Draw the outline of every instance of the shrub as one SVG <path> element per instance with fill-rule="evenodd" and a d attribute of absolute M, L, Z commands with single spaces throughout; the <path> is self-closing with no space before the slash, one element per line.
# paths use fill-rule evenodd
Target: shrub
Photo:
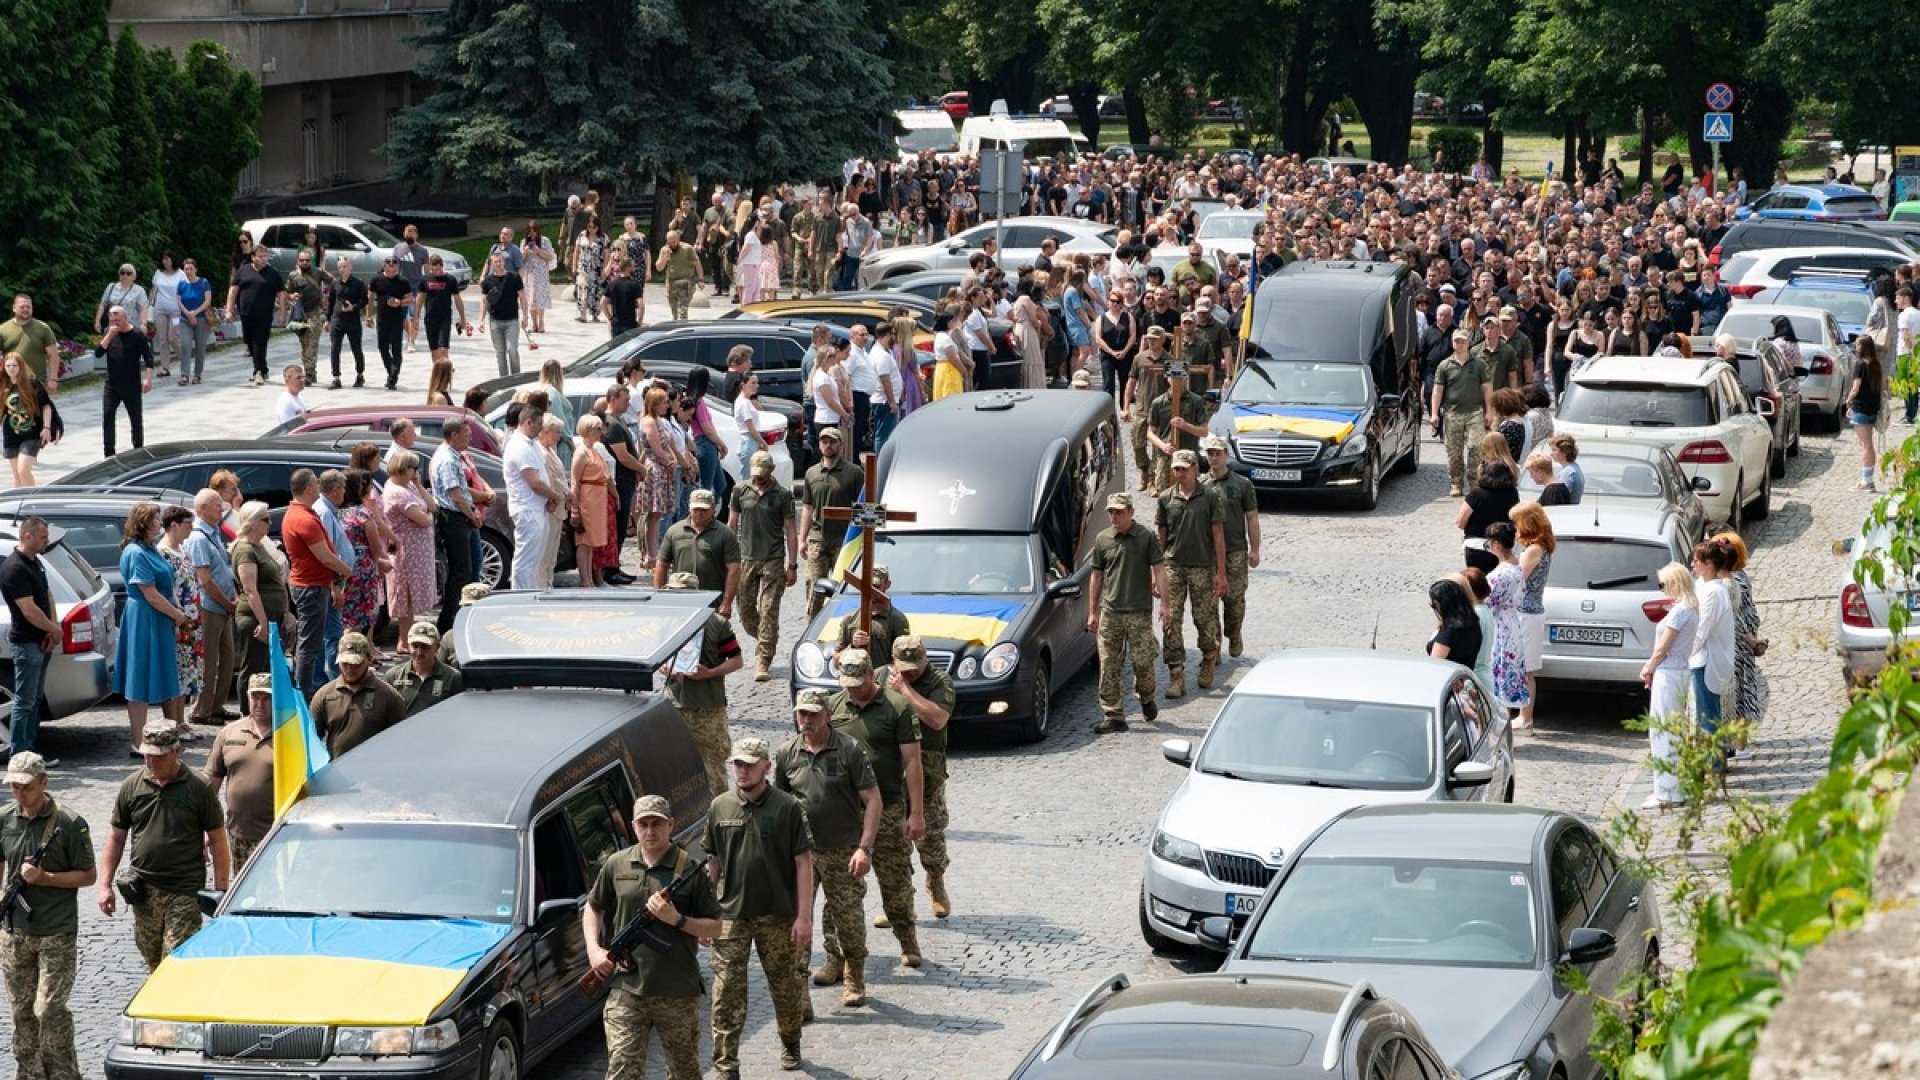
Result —
<path fill-rule="evenodd" d="M 1476 162 L 1480 154 L 1481 140 L 1479 132 L 1472 129 L 1460 127 L 1437 127 L 1427 134 L 1427 146 L 1430 156 L 1437 153 L 1443 154 L 1443 167 L 1450 171 L 1465 172 Z"/>

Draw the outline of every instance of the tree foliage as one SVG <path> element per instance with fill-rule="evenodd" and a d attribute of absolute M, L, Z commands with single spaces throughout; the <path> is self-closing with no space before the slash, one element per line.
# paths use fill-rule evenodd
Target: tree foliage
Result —
<path fill-rule="evenodd" d="M 150 52 L 151 85 L 158 88 L 156 116 L 163 152 L 166 201 L 171 218 L 170 242 L 179 258 L 196 257 L 203 274 L 217 280 L 226 274 L 236 226 L 231 207 L 238 173 L 259 155 L 262 146 L 256 131 L 261 113 L 261 87 L 252 74 L 236 65 L 224 45 L 203 39 L 189 44 L 184 57 L 177 61 L 169 49 Z M 144 256 L 153 261 L 157 251 Z"/>
<path fill-rule="evenodd" d="M 1920 54 L 1920 21 L 1908 17 L 1862 21 L 1860 7 L 1835 0 L 1777 0 L 1767 12 L 1764 68 L 1801 97 L 1831 104 L 1835 137 L 1850 145 L 1892 145 L 1920 138 L 1920 69 L 1910 59 Z"/>
<path fill-rule="evenodd" d="M 131 27 L 123 27 L 113 46 L 110 113 L 116 133 L 110 165 L 113 181 L 105 186 L 105 219 L 117 228 L 106 238 L 115 259 L 143 265 L 153 258 L 171 235 L 172 223 L 164 178 L 170 163 L 163 157 L 150 86 L 152 80 L 148 57 L 135 38 Z"/>

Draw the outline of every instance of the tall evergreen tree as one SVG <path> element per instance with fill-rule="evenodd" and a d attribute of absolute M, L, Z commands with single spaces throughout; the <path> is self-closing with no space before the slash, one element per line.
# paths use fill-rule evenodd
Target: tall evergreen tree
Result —
<path fill-rule="evenodd" d="M 171 238 L 172 226 L 164 178 L 170 164 L 162 154 L 153 101 L 149 92 L 153 71 L 148 58 L 128 25 L 114 41 L 111 87 L 111 113 L 117 134 L 108 164 L 110 178 L 105 187 L 105 223 L 113 230 L 101 238 L 110 245 L 116 258 L 143 268 L 154 263 L 158 250 Z"/>
<path fill-rule="evenodd" d="M 149 58 L 154 98 L 163 105 L 156 110 L 171 228 L 168 244 L 180 258 L 195 257 L 204 276 L 224 285 L 229 269 L 228 257 L 237 227 L 231 208 L 237 175 L 261 152 L 257 129 L 261 112 L 261 89 L 254 75 L 236 66 L 223 45 L 202 39 L 189 45 L 183 62 L 177 64 L 170 51 L 156 50 Z"/>

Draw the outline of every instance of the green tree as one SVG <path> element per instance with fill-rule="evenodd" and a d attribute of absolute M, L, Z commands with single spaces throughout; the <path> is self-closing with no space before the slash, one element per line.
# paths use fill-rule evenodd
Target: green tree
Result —
<path fill-rule="evenodd" d="M 261 110 L 261 86 L 252 74 L 237 66 L 224 46 L 205 39 L 189 44 L 183 61 L 176 61 L 170 50 L 156 50 L 148 55 L 165 183 L 165 200 L 171 219 L 170 246 L 179 258 L 195 257 L 204 277 L 225 283 L 236 227 L 231 207 L 237 176 L 261 151 L 257 131 Z"/>
<path fill-rule="evenodd" d="M 173 235 L 165 179 L 172 162 L 162 154 L 153 99 L 149 91 L 154 72 L 146 54 L 127 25 L 114 41 L 111 87 L 111 113 L 117 132 L 112 151 L 111 180 L 106 186 L 105 222 L 113 229 L 102 238 L 110 244 L 115 258 L 143 267 L 153 263 L 161 246 Z"/>
<path fill-rule="evenodd" d="M 1863 25 L 1860 9 L 1832 0 L 1778 0 L 1768 10 L 1765 46 L 1761 51 L 1765 72 L 1778 76 L 1789 91 L 1803 100 L 1819 100 L 1833 107 L 1833 135 L 1847 145 L 1892 145 L 1920 138 L 1920 70 L 1910 59 L 1920 55 L 1920 20 L 1909 18 L 1874 19 Z"/>
<path fill-rule="evenodd" d="M 104 220 L 102 183 L 111 160 L 110 81 L 111 50 L 106 21 L 110 0 L 38 0 L 14 6 L 0 24 L 0 52 L 10 58 L 0 71 L 0 144 L 11 148 L 4 183 L 0 183 L 0 293 L 26 292 L 35 297 L 37 315 L 66 332 L 88 325 L 99 289 L 111 274 L 112 254 L 98 239 L 110 234 Z"/>

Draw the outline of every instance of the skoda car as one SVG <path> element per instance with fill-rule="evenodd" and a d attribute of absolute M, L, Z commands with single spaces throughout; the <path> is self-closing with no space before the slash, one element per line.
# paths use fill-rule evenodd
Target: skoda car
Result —
<path fill-rule="evenodd" d="M 1202 920 L 1217 914 L 1242 921 L 1255 910 L 1269 881 L 1288 855 L 1319 825 L 1344 809 L 1381 802 L 1511 800 L 1514 793 L 1512 737 L 1505 711 L 1466 667 L 1422 656 L 1347 649 L 1290 650 L 1265 659 L 1235 687 L 1197 748 L 1187 739 L 1169 739 L 1162 748 L 1166 758 L 1190 771 L 1162 812 L 1147 855 L 1140 904 L 1140 929 L 1150 947 L 1205 943 L 1197 931 Z"/>

